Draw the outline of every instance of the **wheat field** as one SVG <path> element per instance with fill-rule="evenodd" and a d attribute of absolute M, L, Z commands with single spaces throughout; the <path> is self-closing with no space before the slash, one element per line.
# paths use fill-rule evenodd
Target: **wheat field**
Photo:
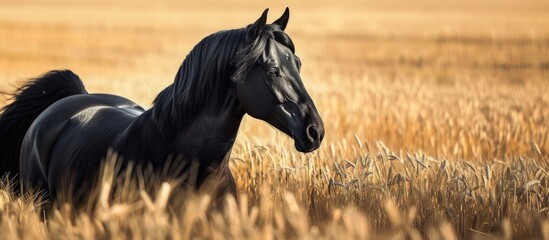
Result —
<path fill-rule="evenodd" d="M 129 179 L 125 171 L 115 175 L 116 154 L 107 155 L 103 177 L 98 180 L 95 198 L 98 207 L 76 212 L 67 204 L 55 204 L 51 212 L 40 211 L 42 202 L 35 194 L 15 195 L 10 191 L 10 181 L 4 178 L 0 185 L 0 234 L 2 239 L 90 239 L 103 238 L 126 239 L 336 239 L 549 239 L 549 138 L 549 1 L 400 0 L 380 1 L 367 0 L 266 2 L 262 1 L 179 1 L 171 0 L 75 1 L 1 0 L 0 8 L 0 91 L 10 92 L 23 81 L 52 69 L 68 68 L 80 75 L 89 92 L 103 92 L 124 96 L 148 108 L 156 95 L 172 82 L 179 65 L 193 46 L 208 34 L 225 29 L 239 28 L 253 22 L 266 7 L 271 8 L 269 21 L 276 19 L 288 5 L 292 13 L 287 30 L 303 63 L 301 76 L 325 123 L 326 136 L 320 150 L 303 155 L 294 149 L 292 140 L 263 122 L 245 116 L 231 156 L 230 167 L 238 186 L 239 198 L 225 197 L 222 209 L 209 208 L 214 200 L 205 192 L 179 192 L 175 182 L 165 181 L 159 176 L 146 175 L 138 183 Z M 0 107 L 11 101 L 5 96 L 0 99 Z"/>

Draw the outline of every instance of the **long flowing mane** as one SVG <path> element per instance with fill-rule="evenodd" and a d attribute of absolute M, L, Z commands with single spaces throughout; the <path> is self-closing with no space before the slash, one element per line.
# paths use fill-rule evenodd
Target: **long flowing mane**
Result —
<path fill-rule="evenodd" d="M 237 29 L 217 32 L 205 38 L 198 43 L 185 58 L 178 71 L 175 77 L 174 83 L 169 86 L 160 93 L 154 101 L 153 113 L 156 119 L 164 124 L 169 124 L 175 127 L 188 125 L 191 119 L 190 116 L 194 116 L 206 106 L 222 101 L 226 98 L 227 88 L 230 87 L 229 77 L 234 67 L 231 63 L 238 50 L 240 45 L 244 43 L 245 33 L 245 29 Z M 213 105 L 220 106 L 220 104 L 214 104 Z"/>

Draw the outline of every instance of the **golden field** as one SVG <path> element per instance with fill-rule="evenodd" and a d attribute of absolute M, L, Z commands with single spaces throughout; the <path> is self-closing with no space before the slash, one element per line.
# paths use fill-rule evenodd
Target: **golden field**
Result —
<path fill-rule="evenodd" d="M 406 0 L 376 1 L 357 0 L 268 2 L 262 1 L 177 1 L 173 0 L 73 1 L 1 0 L 0 5 L 0 91 L 10 92 L 23 81 L 52 69 L 67 68 L 80 75 L 89 92 L 103 92 L 122 95 L 148 108 L 156 95 L 171 82 L 183 58 L 200 39 L 219 30 L 244 27 L 258 18 L 264 8 L 270 7 L 270 21 L 279 17 L 286 5 L 291 8 L 291 16 L 287 31 L 296 46 L 296 53 L 303 61 L 302 78 L 325 123 L 326 137 L 320 150 L 303 155 L 294 149 L 292 140 L 263 122 L 245 117 L 231 156 L 230 166 L 238 186 L 240 199 L 227 198 L 223 210 L 208 209 L 212 200 L 207 194 L 181 193 L 174 184 L 164 183 L 152 175 L 139 184 L 107 173 L 98 186 L 98 209 L 74 213 L 67 205 L 57 206 L 49 213 L 41 212 L 32 197 L 12 195 L 5 180 L 0 188 L 0 234 L 6 239 L 51 238 L 56 239 L 75 238 L 244 239 L 422 239 L 485 239 L 490 238 L 549 239 L 549 93 L 549 1 L 410 1 Z M 120 181 L 125 187 L 117 189 L 112 202 L 106 200 L 113 181 Z M 9 102 L 8 98 L 0 98 L 0 107 Z"/>

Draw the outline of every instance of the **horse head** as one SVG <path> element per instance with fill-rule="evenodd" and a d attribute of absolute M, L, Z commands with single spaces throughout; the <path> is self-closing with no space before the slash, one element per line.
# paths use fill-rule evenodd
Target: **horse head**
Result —
<path fill-rule="evenodd" d="M 296 150 L 303 152 L 309 152 L 318 148 L 324 136 L 324 125 L 313 101 L 306 90 L 300 76 L 301 61 L 295 54 L 295 50 L 292 40 L 284 31 L 289 19 L 289 9 L 287 8 L 282 16 L 271 24 L 266 24 L 267 14 L 268 9 L 264 11 L 262 15 L 257 21 L 246 28 L 246 45 L 236 62 L 237 68 L 233 78 L 237 86 L 236 90 L 239 102 L 245 112 L 253 117 L 267 122 L 294 139 Z"/>

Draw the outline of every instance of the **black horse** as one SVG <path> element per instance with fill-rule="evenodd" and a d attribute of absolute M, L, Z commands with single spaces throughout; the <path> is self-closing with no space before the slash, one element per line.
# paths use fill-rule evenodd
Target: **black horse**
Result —
<path fill-rule="evenodd" d="M 296 57 L 293 42 L 284 31 L 289 18 L 289 9 L 272 24 L 266 24 L 267 8 L 258 20 L 245 28 L 217 32 L 205 38 L 196 45 L 182 63 L 175 77 L 174 83 L 163 90 L 155 99 L 153 107 L 146 111 L 132 101 L 118 96 L 105 94 L 88 94 L 78 76 L 68 70 L 52 71 L 27 83 L 14 94 L 12 103 L 4 107 L 0 119 L 0 175 L 9 172 L 20 177 L 28 186 L 41 188 L 55 198 L 57 192 L 69 182 L 77 189 L 87 185 L 97 177 L 102 161 L 110 147 L 124 158 L 122 165 L 130 162 L 162 168 L 169 156 L 180 156 L 184 163 L 197 163 L 195 186 L 200 186 L 207 178 L 214 178 L 223 184 L 221 190 L 236 194 L 234 180 L 228 168 L 228 160 L 242 119 L 245 113 L 267 122 L 293 138 L 298 151 L 309 152 L 318 148 L 324 136 L 323 123 L 300 78 L 301 61 Z"/>

